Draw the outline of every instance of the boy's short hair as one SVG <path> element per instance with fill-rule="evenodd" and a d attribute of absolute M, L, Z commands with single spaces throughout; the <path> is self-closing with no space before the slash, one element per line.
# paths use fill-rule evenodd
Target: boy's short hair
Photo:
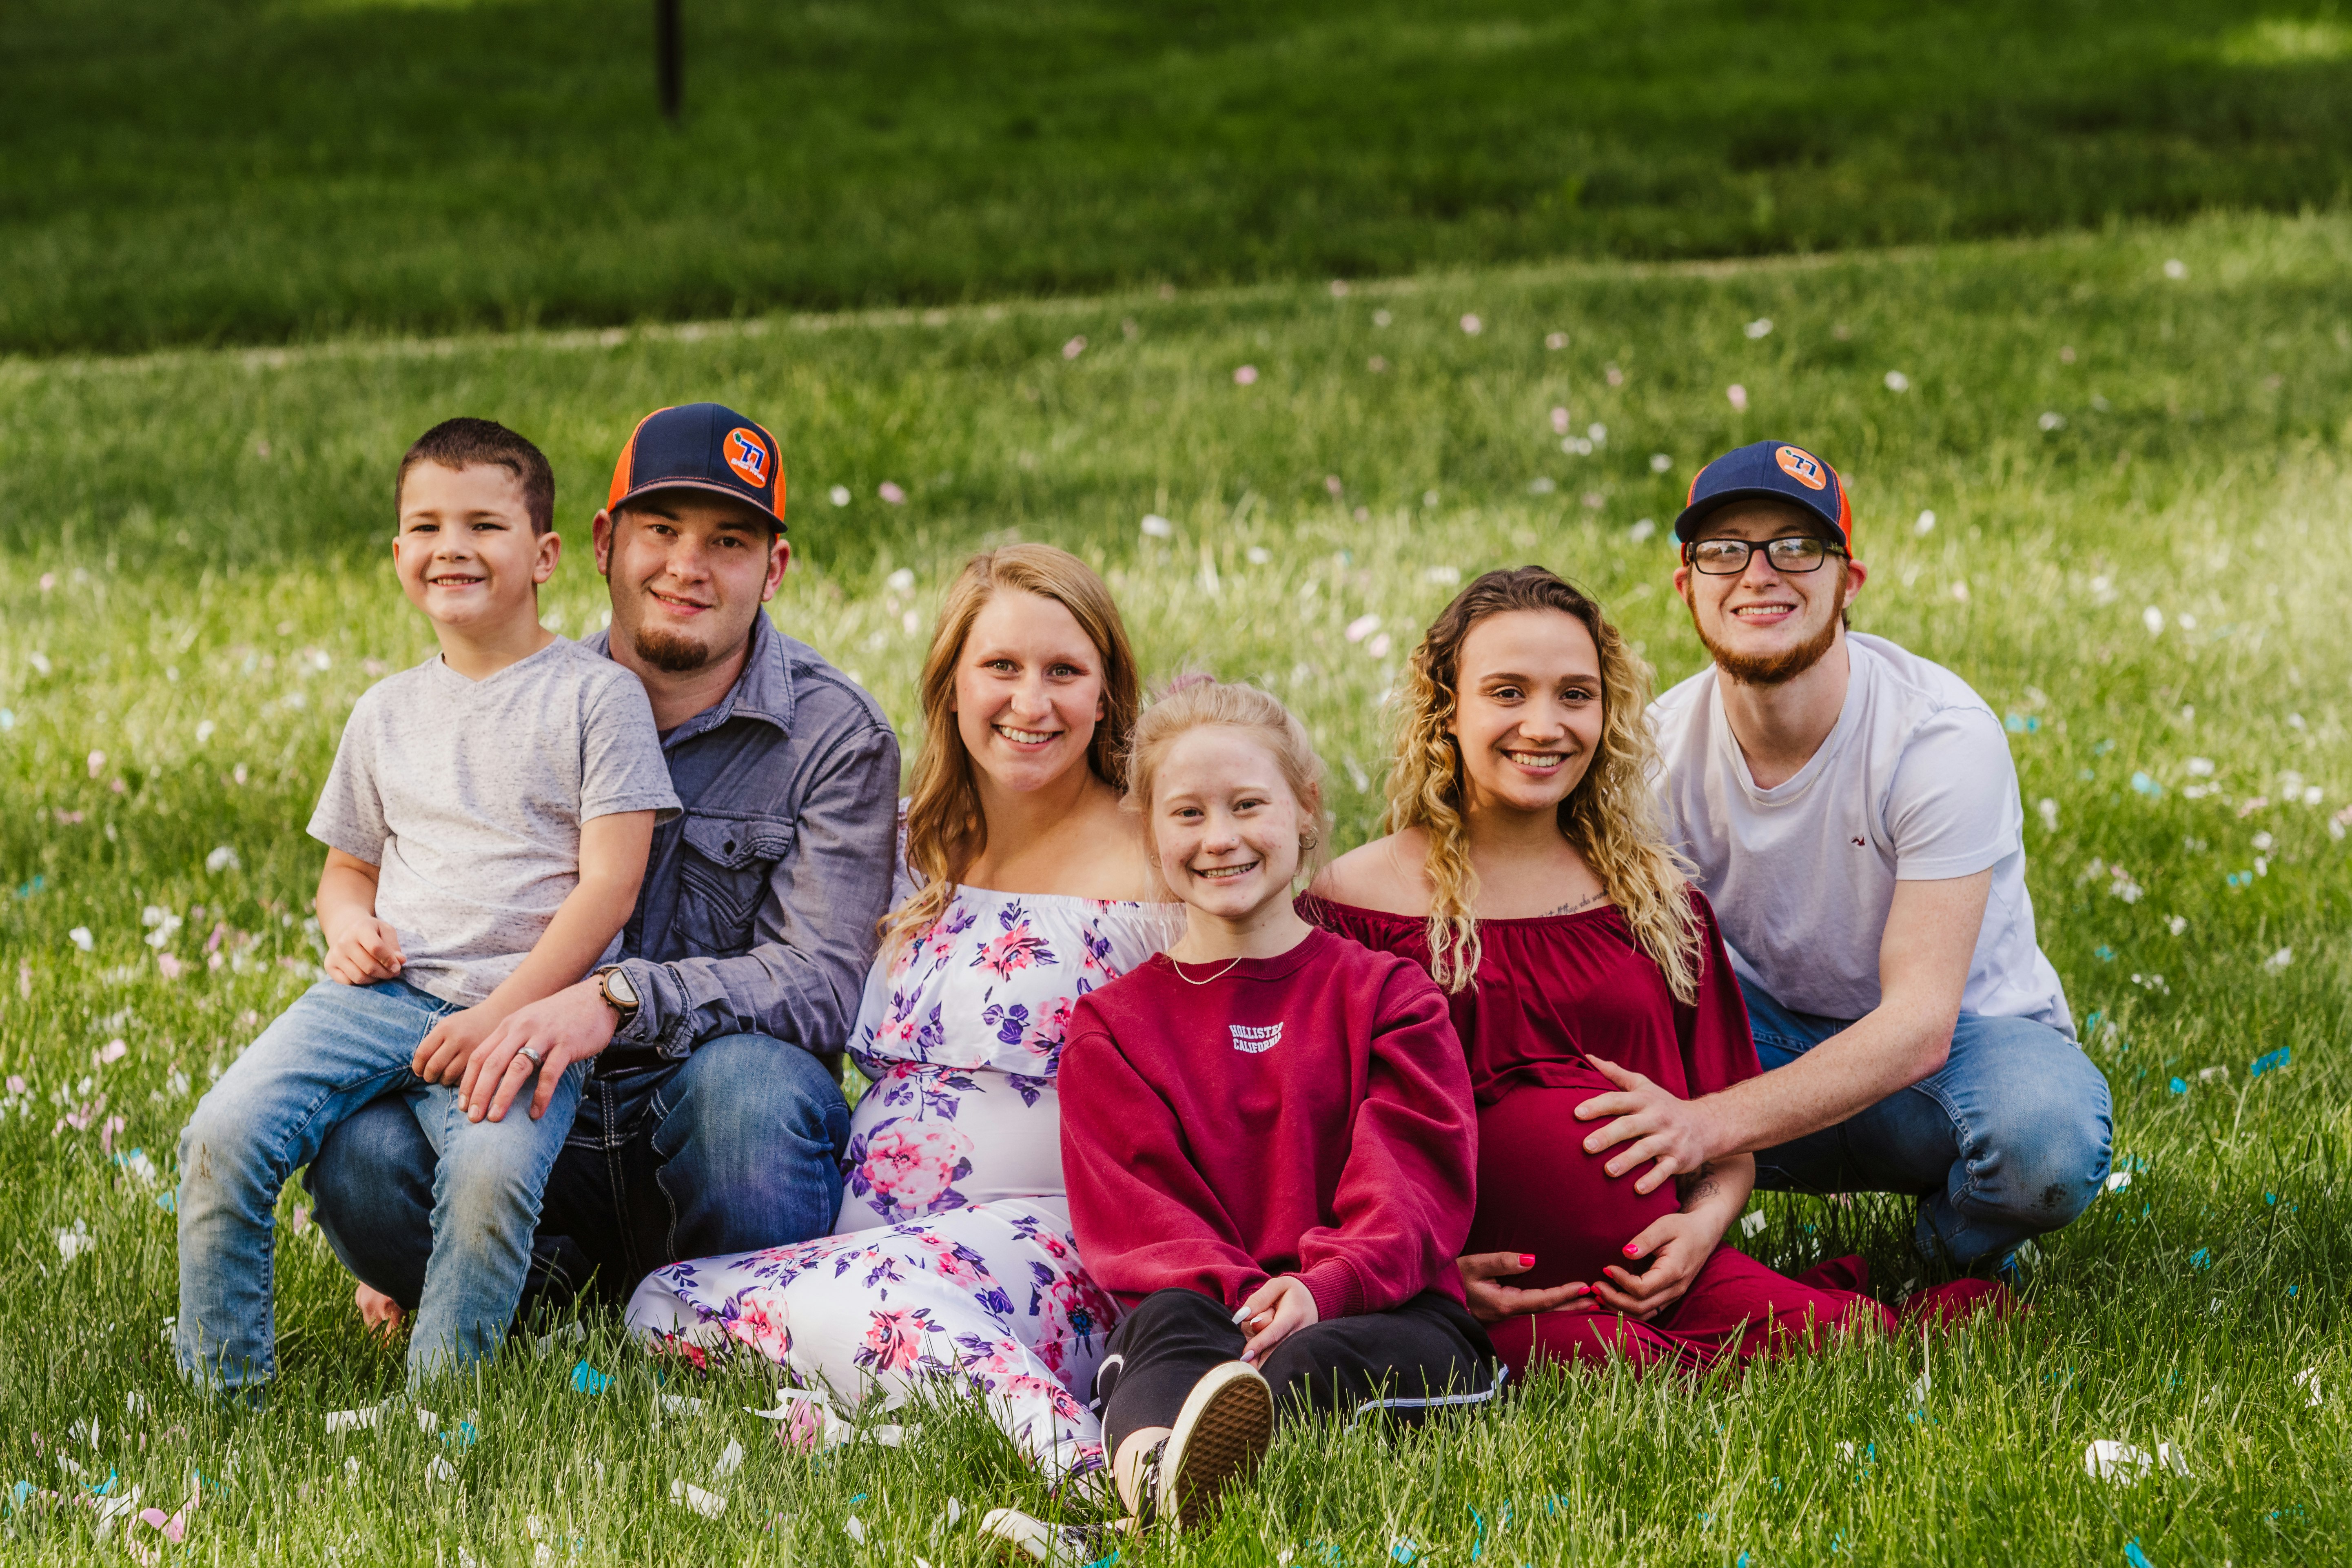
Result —
<path fill-rule="evenodd" d="M 456 470 L 477 464 L 504 467 L 520 485 L 534 535 L 551 531 L 554 514 L 554 479 L 549 460 L 532 442 L 495 421 L 472 417 L 458 417 L 442 421 L 416 439 L 403 457 L 395 479 L 394 502 L 397 510 L 407 473 L 425 461 Z"/>

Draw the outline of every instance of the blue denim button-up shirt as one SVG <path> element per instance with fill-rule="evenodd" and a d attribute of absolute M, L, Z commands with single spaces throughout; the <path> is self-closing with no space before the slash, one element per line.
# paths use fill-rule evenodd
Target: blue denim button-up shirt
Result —
<path fill-rule="evenodd" d="M 683 815 L 656 827 L 637 905 L 623 934 L 623 969 L 642 1006 L 615 1036 L 606 1067 L 652 1056 L 683 1059 L 699 1041 L 736 1033 L 761 1033 L 833 1059 L 844 1047 L 858 1005 L 893 879 L 899 755 L 896 735 L 874 699 L 804 644 L 778 633 L 762 612 L 755 620 L 747 663 L 727 697 L 660 738 Z M 583 640 L 609 658 L 609 632 Z"/>

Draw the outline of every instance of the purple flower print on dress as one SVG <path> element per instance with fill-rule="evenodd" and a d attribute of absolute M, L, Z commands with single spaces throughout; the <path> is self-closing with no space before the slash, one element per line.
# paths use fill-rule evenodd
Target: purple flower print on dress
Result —
<path fill-rule="evenodd" d="M 1052 1077 L 1031 1077 L 1009 1072 L 1004 1075 L 1008 1083 L 1019 1095 L 1026 1107 L 1034 1107 L 1046 1090 L 1053 1087 Z"/>
<path fill-rule="evenodd" d="M 984 1009 L 982 1016 L 983 1023 L 994 1030 L 996 1039 L 1003 1044 L 1012 1046 L 1023 1045 L 1029 1032 L 1030 1009 L 1025 1005 L 1018 1003 L 1008 1005 L 992 1004 Z"/>

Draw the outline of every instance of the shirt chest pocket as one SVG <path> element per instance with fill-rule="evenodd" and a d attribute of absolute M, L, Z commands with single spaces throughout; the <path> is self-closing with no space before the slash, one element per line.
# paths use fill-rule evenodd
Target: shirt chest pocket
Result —
<path fill-rule="evenodd" d="M 713 956 L 729 956 L 747 952 L 754 943 L 756 917 L 770 888 L 774 868 L 790 847 L 793 835 L 793 823 L 783 819 L 693 813 L 683 818 L 676 931 L 688 952 Z"/>

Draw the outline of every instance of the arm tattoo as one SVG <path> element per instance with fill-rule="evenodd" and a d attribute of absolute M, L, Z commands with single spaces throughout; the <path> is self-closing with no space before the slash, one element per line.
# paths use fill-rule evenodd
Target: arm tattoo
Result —
<path fill-rule="evenodd" d="M 1678 1195 L 1685 1207 L 1717 1195 L 1723 1188 L 1715 1174 L 1713 1165 L 1710 1162 L 1696 1170 L 1675 1178 Z"/>

